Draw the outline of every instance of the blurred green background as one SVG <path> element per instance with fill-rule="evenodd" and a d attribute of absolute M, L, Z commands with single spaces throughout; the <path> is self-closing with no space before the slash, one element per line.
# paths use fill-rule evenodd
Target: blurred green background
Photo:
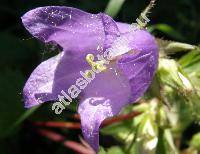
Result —
<path fill-rule="evenodd" d="M 23 106 L 22 91 L 25 82 L 33 70 L 38 64 L 56 53 L 53 48 L 43 44 L 31 36 L 22 25 L 20 17 L 26 12 L 36 7 L 52 5 L 61 5 L 75 7 L 91 13 L 105 12 L 109 0 L 9 0 L 1 0 L 0 5 L 0 87 L 0 154 L 9 154 L 13 153 L 18 154 L 30 154 L 34 153 L 38 154 L 51 153 L 72 153 L 74 152 L 59 145 L 59 143 L 55 143 L 41 136 L 37 132 L 37 128 L 31 123 L 34 121 L 68 119 L 68 114 L 76 112 L 75 111 L 76 106 L 71 106 L 63 116 L 56 117 L 51 110 L 50 105 L 46 104 L 42 106 L 38 109 L 34 108 L 30 110 L 25 110 Z M 173 40 L 193 44 L 200 44 L 200 13 L 199 9 L 200 5 L 200 0 L 158 0 L 155 7 L 150 15 L 149 30 L 157 37 L 169 40 Z M 145 0 L 125 0 L 121 7 L 114 4 L 114 9 L 107 9 L 107 12 L 111 15 L 113 15 L 115 20 L 122 22 L 130 23 L 134 22 L 144 8 L 148 5 L 149 1 Z M 79 130 L 66 130 L 67 137 L 74 140 L 78 140 Z M 105 146 L 112 145 L 112 138 L 107 141 Z M 196 126 L 192 131 L 196 131 Z M 104 139 L 102 136 L 102 145 Z"/>

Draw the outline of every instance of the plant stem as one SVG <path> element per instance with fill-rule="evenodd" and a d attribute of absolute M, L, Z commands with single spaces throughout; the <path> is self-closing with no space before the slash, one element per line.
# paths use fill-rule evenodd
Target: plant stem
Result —
<path fill-rule="evenodd" d="M 56 142 L 62 142 L 64 146 L 73 150 L 79 153 L 84 154 L 95 154 L 94 150 L 91 149 L 86 147 L 83 145 L 77 142 L 68 140 L 65 140 L 65 137 L 59 134 L 52 131 L 51 131 L 44 129 L 40 129 L 39 132 L 41 135 L 47 137 L 47 138 Z"/>
<path fill-rule="evenodd" d="M 35 122 L 34 124 L 38 126 L 52 127 L 61 128 L 76 129 L 80 129 L 81 127 L 80 123 L 78 122 L 58 122 L 51 121 L 47 122 Z M 137 112 L 133 111 L 135 112 L 131 112 L 127 114 L 115 116 L 116 117 L 109 118 L 103 121 L 102 125 L 100 126 L 102 127 L 115 123 L 120 122 L 124 120 L 128 120 L 133 118 L 138 115 L 142 113 Z M 76 114 L 74 116 L 75 119 L 80 119 L 80 116 Z"/>

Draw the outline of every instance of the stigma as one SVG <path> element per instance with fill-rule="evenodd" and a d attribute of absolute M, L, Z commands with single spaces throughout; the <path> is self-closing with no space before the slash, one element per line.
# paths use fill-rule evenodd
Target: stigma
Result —
<path fill-rule="evenodd" d="M 92 54 L 87 54 L 86 56 L 86 60 L 89 65 L 91 66 L 92 70 L 101 72 L 106 70 L 107 69 L 105 65 L 104 67 L 104 61 L 100 60 L 101 61 L 94 61 L 94 55 Z"/>

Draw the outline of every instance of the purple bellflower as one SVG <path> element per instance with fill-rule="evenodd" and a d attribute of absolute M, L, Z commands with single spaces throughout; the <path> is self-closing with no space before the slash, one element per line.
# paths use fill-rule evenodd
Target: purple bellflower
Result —
<path fill-rule="evenodd" d="M 78 109 L 81 119 L 82 130 L 84 137 L 97 153 L 99 145 L 99 128 L 103 120 L 119 113 L 123 107 L 136 101 L 142 96 L 149 86 L 151 82 L 157 66 L 158 58 L 158 49 L 154 37 L 145 30 L 139 29 L 130 32 L 130 25 L 116 22 L 109 16 L 103 13 L 93 14 L 87 13 L 78 9 L 60 6 L 48 6 L 34 9 L 28 12 L 22 17 L 22 21 L 26 29 L 35 37 L 46 43 L 49 42 L 54 42 L 60 45 L 63 50 L 58 55 L 43 62 L 34 70 L 26 83 L 23 91 L 25 107 L 29 108 L 47 101 L 58 100 L 58 96 L 62 90 L 71 93 L 80 93 L 80 101 Z M 108 64 L 104 65 L 105 69 L 100 73 L 96 74 L 82 74 L 88 78 L 92 78 L 92 82 L 81 79 L 80 71 L 91 70 L 90 64 L 98 62 L 96 58 L 97 54 L 103 53 L 109 48 L 115 49 L 116 55 Z M 128 42 L 122 46 L 115 41 L 120 37 L 125 37 Z M 74 83 L 80 87 L 74 87 L 68 90 Z M 128 51 L 120 55 L 120 50 L 126 50 Z M 93 57 L 88 60 L 87 56 L 92 55 Z M 77 89 L 82 90 L 77 92 Z"/>

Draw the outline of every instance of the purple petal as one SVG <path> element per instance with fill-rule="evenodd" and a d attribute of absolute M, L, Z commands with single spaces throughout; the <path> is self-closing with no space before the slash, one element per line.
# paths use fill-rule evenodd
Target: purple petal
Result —
<path fill-rule="evenodd" d="M 65 52 L 66 51 L 72 54 L 79 54 L 87 52 L 94 53 L 97 49 L 100 50 L 104 47 L 104 41 L 108 47 L 108 43 L 111 43 L 114 38 L 119 34 L 118 28 L 116 24 L 112 19 L 112 18 L 102 13 L 96 14 L 92 14 L 73 8 L 61 6 L 48 6 L 46 7 L 40 7 L 32 10 L 28 12 L 22 17 L 22 21 L 27 30 L 35 37 L 45 42 L 53 41 L 58 43 L 59 45 L 63 47 Z"/>
<path fill-rule="evenodd" d="M 131 27 L 131 25 L 129 24 L 118 22 L 117 23 L 118 28 L 121 34 L 122 33 L 126 33 L 130 31 Z"/>
<path fill-rule="evenodd" d="M 84 91 L 84 95 L 79 106 L 79 113 L 81 117 L 82 130 L 85 138 L 92 147 L 98 152 L 99 140 L 99 128 L 103 120 L 114 115 L 118 114 L 125 105 L 132 103 L 139 99 L 147 89 L 151 82 L 157 66 L 158 52 L 157 54 L 158 49 L 154 39 L 149 33 L 143 30 L 139 30 L 131 33 L 124 34 L 128 41 L 128 47 L 124 47 L 124 48 L 133 52 L 134 53 L 128 53 L 124 55 L 117 61 L 117 66 L 112 65 L 106 72 L 102 72 L 96 75 L 96 78 L 92 82 Z"/>
<path fill-rule="evenodd" d="M 25 103 L 25 107 L 31 107 L 35 105 L 37 105 L 41 103 L 41 100 L 35 96 L 38 93 L 51 93 L 52 91 L 53 82 L 52 82 L 54 78 L 54 74 L 58 64 L 59 64 L 60 59 L 63 57 L 63 53 L 60 54 L 48 60 L 41 63 L 33 72 L 26 83 L 24 88 L 23 91 L 24 99 Z"/>
<path fill-rule="evenodd" d="M 111 66 L 106 72 L 101 72 L 100 74 L 96 74 L 95 78 L 86 88 L 83 92 L 84 94 L 83 98 L 82 98 L 79 106 L 78 111 L 81 117 L 81 122 L 83 134 L 85 138 L 88 142 L 95 150 L 96 151 L 98 151 L 99 141 L 99 128 L 103 120 L 107 118 L 115 115 L 119 113 L 122 108 L 130 102 L 130 98 L 131 94 L 130 87 L 128 80 L 120 74 L 115 66 Z"/>
<path fill-rule="evenodd" d="M 119 33 L 118 28 L 116 24 L 112 19 L 112 18 L 102 13 L 96 15 L 84 12 L 80 10 L 74 8 L 55 6 L 50 6 L 48 7 L 41 7 L 30 11 L 23 16 L 22 19 L 24 25 L 31 34 L 45 42 L 49 42 L 54 41 L 61 45 L 64 49 L 65 53 L 59 58 L 53 58 L 44 62 L 37 67 L 34 71 L 25 85 L 24 90 L 25 106 L 30 107 L 41 103 L 46 101 L 53 100 L 57 99 L 57 95 L 63 90 L 66 91 L 80 76 L 79 72 L 83 71 L 89 67 L 89 66 L 86 62 L 85 58 L 88 53 L 96 54 L 105 49 L 105 47 L 109 47 L 113 41 Z"/>
<path fill-rule="evenodd" d="M 58 55 L 48 60 L 41 63 L 33 72 L 26 83 L 24 88 L 23 90 L 25 105 L 28 108 L 42 103 L 48 101 L 53 100 L 57 100 L 59 95 L 62 90 L 67 91 L 70 86 L 76 82 L 76 79 L 80 78 L 81 76 L 79 72 L 89 67 L 85 60 L 81 60 L 77 57 L 73 58 L 74 57 L 67 56 L 63 52 Z"/>
<path fill-rule="evenodd" d="M 118 66 L 123 73 L 129 80 L 131 86 L 132 96 L 132 101 L 135 102 L 138 98 L 142 96 L 149 86 L 152 80 L 154 74 L 156 70 L 158 62 L 158 48 L 155 40 L 154 37 L 147 32 L 143 30 L 137 30 L 137 31 L 127 34 L 126 35 L 129 41 L 129 48 L 131 49 L 132 53 L 123 55 L 118 61 Z"/>

